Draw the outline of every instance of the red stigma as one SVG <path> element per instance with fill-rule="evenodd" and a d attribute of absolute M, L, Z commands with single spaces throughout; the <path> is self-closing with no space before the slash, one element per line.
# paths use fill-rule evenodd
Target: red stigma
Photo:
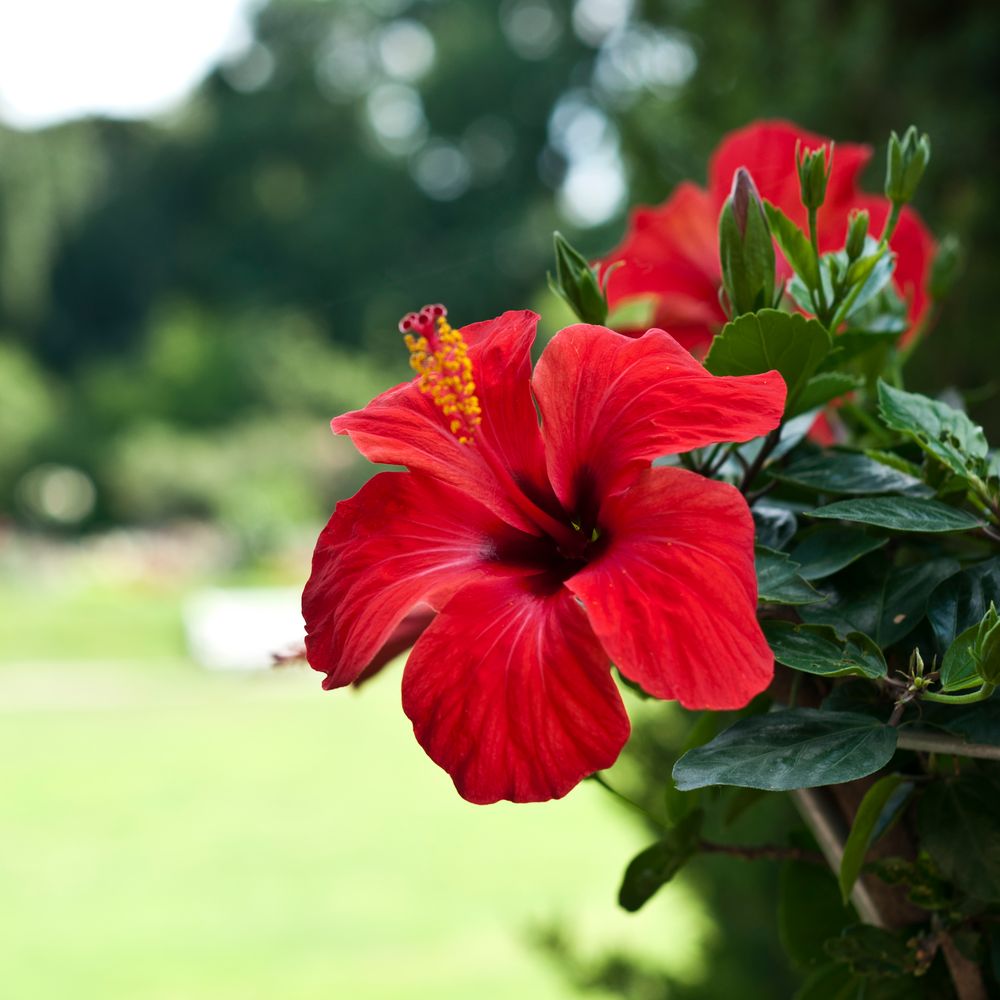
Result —
<path fill-rule="evenodd" d="M 436 335 L 438 319 L 447 316 L 447 308 L 441 304 L 430 304 L 425 306 L 418 312 L 411 312 L 405 315 L 399 322 L 399 329 L 401 333 L 427 338 L 429 344 L 433 342 Z"/>

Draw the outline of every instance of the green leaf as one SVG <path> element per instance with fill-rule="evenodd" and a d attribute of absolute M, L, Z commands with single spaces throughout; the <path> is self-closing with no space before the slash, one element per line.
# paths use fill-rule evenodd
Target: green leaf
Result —
<path fill-rule="evenodd" d="M 973 530 L 982 526 L 983 522 L 975 516 L 967 512 L 933 500 L 909 497 L 876 497 L 838 501 L 805 513 L 811 517 L 851 521 L 906 532 L 937 533 Z"/>
<path fill-rule="evenodd" d="M 864 380 L 849 373 L 830 371 L 814 375 L 806 382 L 790 415 L 803 413 L 824 405 L 829 401 L 861 387 Z"/>
<path fill-rule="evenodd" d="M 833 574 L 887 543 L 888 538 L 871 536 L 858 529 L 837 525 L 820 525 L 807 534 L 791 554 L 791 558 L 800 564 L 799 574 L 803 579 L 811 581 L 824 578 Z"/>
<path fill-rule="evenodd" d="M 842 900 L 846 905 L 854 884 L 860 873 L 869 847 L 874 839 L 877 826 L 885 808 L 903 781 L 901 775 L 893 774 L 879 779 L 865 794 L 858 809 L 844 848 L 839 874 L 839 883 Z"/>
<path fill-rule="evenodd" d="M 864 329 L 849 329 L 835 336 L 834 349 L 821 366 L 821 371 L 831 371 L 840 369 L 847 363 L 856 359 L 864 361 L 868 353 L 880 349 L 884 349 L 894 343 L 902 332 L 907 329 L 908 323 L 905 318 L 899 320 L 889 317 L 882 322 L 868 326 Z"/>
<path fill-rule="evenodd" d="M 1000 556 L 972 566 L 960 573 L 955 574 L 936 588 L 928 605 L 928 617 L 941 648 L 946 648 L 960 632 L 981 621 L 992 602 L 1000 606 Z"/>
<path fill-rule="evenodd" d="M 852 264 L 848 272 L 848 280 L 851 284 L 862 282 L 862 287 L 844 318 L 848 319 L 858 314 L 881 293 L 892 277 L 895 267 L 895 259 L 891 253 L 882 253 L 881 257 L 873 254 L 861 258 Z"/>
<path fill-rule="evenodd" d="M 956 779 L 934 782 L 924 794 L 918 808 L 917 823 L 922 845 L 943 873 L 961 890 L 976 899 L 995 903 L 1000 902 L 1000 835 L 1000 789 L 994 781 L 981 774 L 969 774 Z"/>
<path fill-rule="evenodd" d="M 782 791 L 851 781 L 877 771 L 891 759 L 896 747 L 897 731 L 866 715 L 810 709 L 792 709 L 743 719 L 706 744 L 683 755 L 674 766 L 673 777 L 679 789 L 686 790 L 712 785 L 732 785 Z"/>
<path fill-rule="evenodd" d="M 851 633 L 846 640 L 840 638 L 831 626 L 798 624 L 783 621 L 767 620 L 762 623 L 764 633 L 777 661 L 793 669 L 822 676 L 861 676 L 873 679 L 887 676 L 887 667 L 880 649 L 871 639 L 860 633 Z"/>
<path fill-rule="evenodd" d="M 819 286 L 818 262 L 808 237 L 781 209 L 765 200 L 764 206 L 772 234 L 786 259 L 793 269 L 804 281 L 811 290 Z"/>
<path fill-rule="evenodd" d="M 857 631 L 869 636 L 881 647 L 885 648 L 899 641 L 916 627 L 925 614 L 930 596 L 939 583 L 959 570 L 958 561 L 949 558 L 927 559 L 914 565 L 887 568 L 875 578 L 861 577 L 862 583 L 849 571 L 846 579 L 838 579 L 820 586 L 825 600 L 801 608 L 799 614 L 808 622 L 831 625 L 842 635 Z"/>
<path fill-rule="evenodd" d="M 822 702 L 820 707 L 827 711 L 849 712 L 867 715 L 880 721 L 886 721 L 891 713 L 890 703 L 882 697 L 877 687 L 866 680 L 852 677 L 837 684 Z"/>
<path fill-rule="evenodd" d="M 782 549 L 792 538 L 798 529 L 797 518 L 792 511 L 776 504 L 769 503 L 765 498 L 751 508 L 756 531 L 756 540 L 759 545 L 771 549 Z"/>
<path fill-rule="evenodd" d="M 883 422 L 890 428 L 905 434 L 917 442 L 921 448 L 951 469 L 955 474 L 968 479 L 986 474 L 988 445 L 982 428 L 971 421 L 966 414 L 944 403 L 919 394 L 896 389 L 879 379 L 878 387 L 879 409 Z"/>
<path fill-rule="evenodd" d="M 788 390 L 788 409 L 792 409 L 799 391 L 813 374 L 832 346 L 830 335 L 817 321 L 771 309 L 741 316 L 726 325 L 713 341 L 705 361 L 705 367 L 714 375 L 745 375 L 777 370 L 785 380 Z"/>
<path fill-rule="evenodd" d="M 942 690 L 949 692 L 979 688 L 982 683 L 972 656 L 972 648 L 975 642 L 978 630 L 978 623 L 961 632 L 949 646 L 942 660 L 940 680 Z"/>
<path fill-rule="evenodd" d="M 925 702 L 922 706 L 922 720 L 937 727 L 962 737 L 971 742 L 1000 746 L 1000 694 L 994 694 L 991 698 L 967 705 L 947 705 Z"/>
<path fill-rule="evenodd" d="M 909 900 L 924 909 L 937 910 L 955 907 L 955 890 L 946 881 L 938 868 L 926 852 L 922 852 L 912 861 L 896 857 L 874 859 L 871 863 L 871 868 L 878 878 L 890 886 L 906 888 Z"/>
<path fill-rule="evenodd" d="M 782 481 L 806 487 L 820 492 L 864 495 L 894 493 L 921 493 L 928 495 L 933 492 L 917 479 L 881 463 L 863 453 L 836 451 L 825 451 L 800 459 L 783 469 L 772 471 L 772 475 Z"/>
<path fill-rule="evenodd" d="M 699 810 L 690 814 L 668 832 L 663 839 L 638 854 L 627 866 L 619 892 L 619 904 L 629 912 L 637 911 L 664 885 L 671 880 L 697 851 L 704 814 Z"/>
<path fill-rule="evenodd" d="M 831 957 L 846 964 L 857 974 L 868 977 L 908 977 L 901 984 L 900 998 L 913 998 L 915 994 L 912 978 L 906 974 L 912 973 L 913 959 L 906 942 L 911 932 L 891 932 L 869 925 L 857 924 L 846 929 L 839 938 L 827 942 L 826 948 Z M 857 996 L 866 998 L 871 995 L 867 990 Z"/>
<path fill-rule="evenodd" d="M 791 560 L 787 554 L 758 546 L 755 549 L 755 563 L 758 585 L 758 598 L 759 602 L 793 605 L 799 605 L 821 600 L 823 596 L 798 575 L 799 565 Z"/>

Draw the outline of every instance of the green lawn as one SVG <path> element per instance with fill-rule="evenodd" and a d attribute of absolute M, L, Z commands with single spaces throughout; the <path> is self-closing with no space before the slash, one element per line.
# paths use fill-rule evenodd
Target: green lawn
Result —
<path fill-rule="evenodd" d="M 570 997 L 571 992 L 528 941 L 532 928 L 557 920 L 584 942 L 626 945 L 692 979 L 703 977 L 703 944 L 715 929 L 682 881 L 635 917 L 618 911 L 614 900 L 620 869 L 646 839 L 598 786 L 586 783 L 559 804 L 476 808 L 458 799 L 449 780 L 418 749 L 399 706 L 398 673 L 370 684 L 362 694 L 321 692 L 315 675 L 302 671 L 219 677 L 199 671 L 180 656 L 177 596 L 78 593 L 7 596 L 0 638 L 0 858 L 2 995 L 10 1000 L 322 998 L 326 1000 L 496 1000 Z"/>

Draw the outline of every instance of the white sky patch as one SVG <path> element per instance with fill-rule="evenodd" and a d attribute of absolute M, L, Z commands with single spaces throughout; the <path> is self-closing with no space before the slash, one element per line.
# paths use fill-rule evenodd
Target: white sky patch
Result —
<path fill-rule="evenodd" d="M 165 112 L 180 103 L 216 63 L 246 48 L 251 40 L 248 21 L 255 0 L 12 0 L 0 4 L 0 121 L 21 128 L 35 128 L 92 113 L 125 118 L 141 118 Z"/>

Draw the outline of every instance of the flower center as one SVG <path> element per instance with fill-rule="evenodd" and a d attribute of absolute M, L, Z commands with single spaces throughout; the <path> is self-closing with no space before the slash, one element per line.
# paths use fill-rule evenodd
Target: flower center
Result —
<path fill-rule="evenodd" d="M 410 354 L 410 366 L 420 376 L 419 385 L 420 391 L 427 394 L 449 420 L 449 429 L 463 445 L 471 443 L 482 418 L 473 375 L 472 361 L 468 356 L 468 348 L 460 331 L 453 328 L 447 322 L 447 311 L 442 304 L 426 305 L 417 313 L 408 313 L 398 325 Z"/>

